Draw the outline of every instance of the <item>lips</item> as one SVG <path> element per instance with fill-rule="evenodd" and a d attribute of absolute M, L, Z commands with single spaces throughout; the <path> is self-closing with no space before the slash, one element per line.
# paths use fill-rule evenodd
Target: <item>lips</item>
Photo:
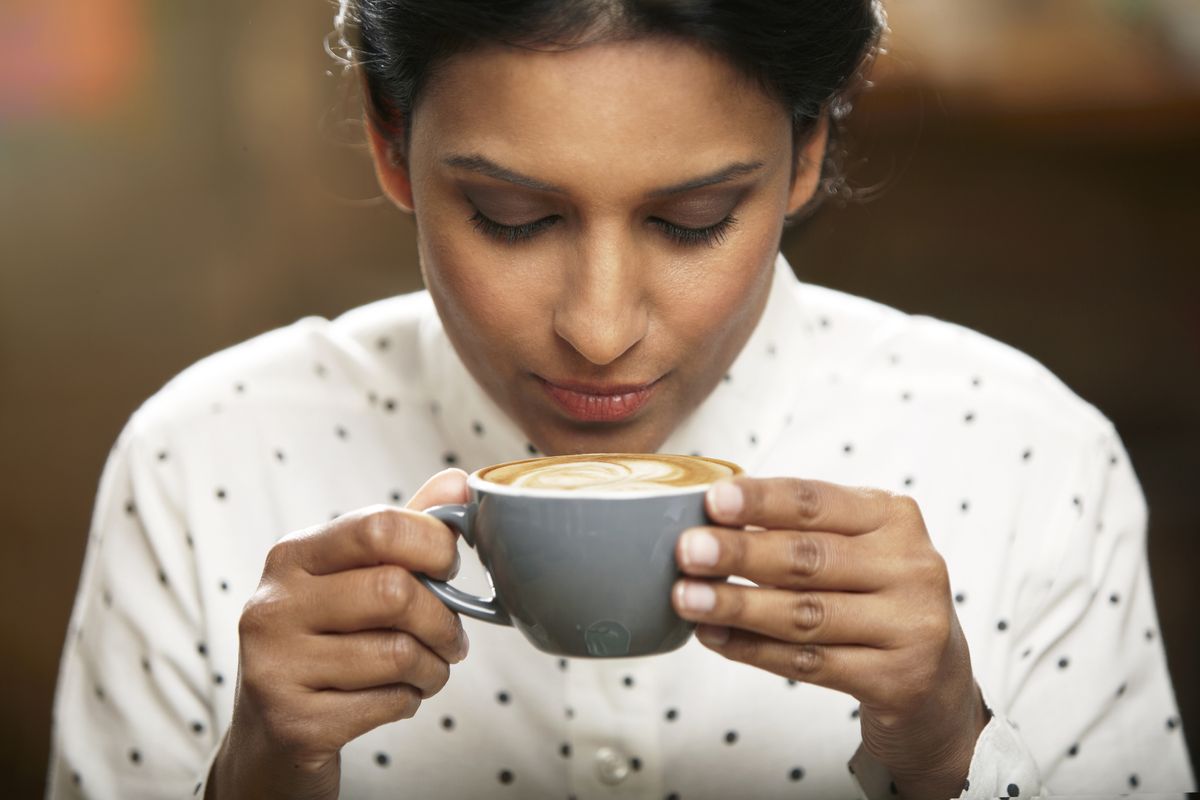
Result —
<path fill-rule="evenodd" d="M 570 382 L 555 383 L 536 376 L 549 397 L 566 414 L 577 421 L 594 422 L 614 422 L 628 419 L 638 412 L 651 398 L 657 388 L 661 378 L 646 384 L 593 385 Z"/>

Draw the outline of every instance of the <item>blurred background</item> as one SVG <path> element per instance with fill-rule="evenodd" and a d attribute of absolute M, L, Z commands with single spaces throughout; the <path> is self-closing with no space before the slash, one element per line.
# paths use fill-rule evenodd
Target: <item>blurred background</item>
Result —
<path fill-rule="evenodd" d="M 7 797 L 36 797 L 42 790 L 58 658 L 80 569 L 93 496 L 107 450 L 130 413 L 172 375 L 204 355 L 307 314 L 331 316 L 372 299 L 420 288 L 411 223 L 378 199 L 349 84 L 322 48 L 334 8 L 325 0 L 208 0 L 199 4 L 142 0 L 0 0 L 0 583 L 1 699 L 0 770 Z M 844 208 L 828 205 L 785 237 L 784 250 L 802 278 L 973 327 L 1035 356 L 1117 423 L 1150 499 L 1151 568 L 1176 691 L 1195 756 L 1200 730 L 1200 637 L 1196 624 L 1200 513 L 1193 484 L 1200 468 L 1200 283 L 1196 240 L 1200 222 L 1200 3 L 1195 0 L 906 0 L 889 5 L 893 33 L 849 122 L 847 171 L 868 199 Z"/>

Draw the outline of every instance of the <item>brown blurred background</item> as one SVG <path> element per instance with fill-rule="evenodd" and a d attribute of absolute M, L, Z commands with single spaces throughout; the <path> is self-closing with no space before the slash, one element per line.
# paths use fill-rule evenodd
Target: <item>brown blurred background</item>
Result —
<path fill-rule="evenodd" d="M 208 0 L 202 3 L 152 3 L 147 0 L 2 0 L 0 12 L 0 558 L 3 725 L 0 772 L 7 797 L 41 793 L 58 657 L 79 573 L 93 495 L 107 450 L 131 411 L 173 374 L 208 353 L 307 314 L 330 316 L 372 299 L 419 288 L 412 224 L 378 200 L 346 81 L 322 48 L 333 10 L 326 0 Z M 849 172 L 870 200 L 845 208 L 828 207 L 786 236 L 783 248 L 803 278 L 974 327 L 1037 357 L 1115 421 L 1128 446 L 1150 501 L 1152 573 L 1175 686 L 1194 754 L 1200 739 L 1200 638 L 1196 628 L 1199 515 L 1192 483 L 1200 472 L 1200 287 L 1196 240 L 1200 219 L 1200 4 L 1193 0 L 905 0 L 890 7 L 893 32 L 870 89 L 851 116 Z"/>

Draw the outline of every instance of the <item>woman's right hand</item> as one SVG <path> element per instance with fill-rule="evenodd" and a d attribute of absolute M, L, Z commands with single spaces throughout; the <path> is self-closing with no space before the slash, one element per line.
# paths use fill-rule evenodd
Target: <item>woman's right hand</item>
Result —
<path fill-rule="evenodd" d="M 240 658 L 232 721 L 211 772 L 207 798 L 336 798 L 340 781 L 340 749 L 349 741 L 385 723 L 412 717 L 423 699 L 436 694 L 449 679 L 449 666 L 464 659 L 469 645 L 460 620 L 414 577 L 414 571 L 445 579 L 457 572 L 456 534 L 439 521 L 416 510 L 466 500 L 465 472 L 450 468 L 432 477 L 409 501 L 405 509 L 377 506 L 346 514 L 326 524 L 284 536 L 269 551 L 259 587 L 244 607 L 239 626 Z"/>

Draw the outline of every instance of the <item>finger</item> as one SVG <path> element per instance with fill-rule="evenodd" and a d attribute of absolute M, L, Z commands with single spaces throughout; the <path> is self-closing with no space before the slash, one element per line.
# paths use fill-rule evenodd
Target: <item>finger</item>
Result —
<path fill-rule="evenodd" d="M 790 643 L 856 644 L 885 648 L 895 644 L 893 630 L 896 626 L 888 622 L 893 608 L 887 600 L 873 593 L 817 592 L 751 587 L 718 581 L 681 580 L 677 582 L 672 593 L 672 602 L 678 614 L 685 619 L 712 625 L 730 626 L 759 633 L 765 636 Z"/>
<path fill-rule="evenodd" d="M 858 645 L 793 644 L 779 641 L 749 631 L 701 625 L 697 629 L 697 638 L 705 646 L 730 659 L 755 666 L 793 680 L 802 681 L 849 694 L 864 702 L 873 697 L 872 685 L 887 668 L 887 651 Z"/>
<path fill-rule="evenodd" d="M 449 664 L 410 634 L 400 631 L 369 631 L 351 634 L 312 635 L 303 645 L 306 675 L 300 679 L 303 684 L 314 690 L 332 689 L 350 691 L 404 682 L 419 689 L 422 698 L 428 698 L 442 689 L 450 676 Z"/>
<path fill-rule="evenodd" d="M 715 482 L 706 494 L 706 510 L 713 521 L 730 526 L 756 525 L 764 527 L 830 532 L 851 535 L 866 533 L 879 529 L 891 519 L 896 503 L 903 499 L 882 490 L 843 486 L 827 482 L 794 478 L 772 478 L 760 479 L 738 477 Z"/>
<path fill-rule="evenodd" d="M 457 557 L 456 534 L 436 519 L 419 511 L 376 505 L 348 513 L 325 525 L 286 537 L 271 553 L 284 549 L 280 557 L 298 565 L 312 575 L 324 575 L 346 570 L 383 564 L 391 564 L 438 577 L 449 577 Z"/>
<path fill-rule="evenodd" d="M 422 511 L 437 505 L 468 502 L 467 473 L 457 468 L 448 468 L 430 477 L 405 504 L 405 508 Z"/>
<path fill-rule="evenodd" d="M 346 633 L 377 629 L 394 629 L 408 632 L 448 662 L 457 663 L 465 657 L 467 641 L 460 619 L 407 570 L 391 565 L 357 569 L 308 579 L 310 583 L 298 601 L 297 616 L 306 621 L 311 633 Z"/>
<path fill-rule="evenodd" d="M 823 589 L 864 592 L 877 590 L 887 585 L 898 567 L 894 559 L 883 559 L 876 556 L 877 547 L 865 540 L 836 534 L 773 530 L 750 532 L 715 526 L 704 526 L 685 530 L 676 543 L 676 558 L 681 570 L 686 574 L 703 577 L 738 575 L 758 584 L 790 589 Z"/>
<path fill-rule="evenodd" d="M 411 717 L 416 713 L 422 701 L 420 690 L 408 684 L 395 684 L 347 692 L 333 690 L 318 692 L 313 699 L 312 716 L 340 728 L 341 741 L 349 741 L 382 725 Z"/>

